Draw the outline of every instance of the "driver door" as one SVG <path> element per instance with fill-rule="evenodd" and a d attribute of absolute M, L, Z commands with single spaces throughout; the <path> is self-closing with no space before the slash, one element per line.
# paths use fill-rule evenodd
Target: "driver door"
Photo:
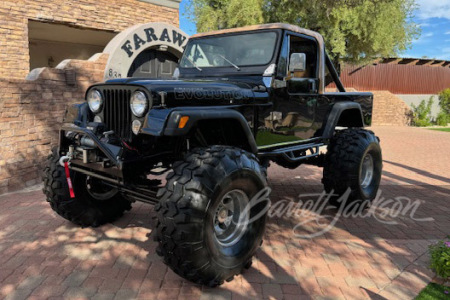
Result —
<path fill-rule="evenodd" d="M 315 131 L 312 127 L 314 123 L 317 105 L 319 80 L 318 79 L 318 48 L 314 40 L 299 35 L 289 34 L 287 36 L 289 43 L 289 53 L 287 58 L 286 91 L 285 97 L 280 99 L 282 111 L 285 116 L 283 122 L 284 128 L 300 139 L 308 139 L 314 136 Z"/>
<path fill-rule="evenodd" d="M 314 128 L 314 122 L 316 113 L 318 94 L 319 81 L 318 76 L 318 46 L 315 40 L 300 34 L 288 33 L 285 37 L 282 48 L 277 72 L 278 82 L 277 86 L 273 91 L 274 98 L 273 105 L 270 112 L 265 112 L 264 117 L 265 131 L 261 133 L 260 137 L 264 134 L 264 139 L 257 137 L 257 142 L 259 147 L 267 147 L 304 141 L 313 138 L 317 128 Z"/>

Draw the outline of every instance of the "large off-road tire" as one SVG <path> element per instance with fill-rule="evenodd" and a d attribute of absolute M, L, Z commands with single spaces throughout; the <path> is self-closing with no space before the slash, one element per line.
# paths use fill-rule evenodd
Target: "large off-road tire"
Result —
<path fill-rule="evenodd" d="M 365 208 L 376 196 L 380 184 L 382 169 L 382 155 L 379 140 L 372 131 L 361 129 L 348 129 L 337 132 L 330 142 L 324 162 L 323 177 L 322 181 L 326 192 L 329 193 L 333 192 L 336 196 L 330 199 L 331 204 L 338 206 L 352 204 L 358 204 Z M 341 197 L 349 190 L 348 197 Z"/>
<path fill-rule="evenodd" d="M 75 194 L 75 198 L 71 199 L 64 169 L 59 163 L 60 158 L 55 148 L 48 158 L 48 163 L 44 171 L 43 178 L 44 186 L 43 191 L 52 209 L 61 216 L 75 224 L 85 227 L 91 226 L 96 227 L 114 221 L 123 215 L 124 211 L 131 209 L 131 203 L 123 197 L 116 191 L 103 187 L 101 181 L 88 178 L 86 175 L 76 172 L 70 170 L 70 174 Z"/>
<path fill-rule="evenodd" d="M 243 217 L 241 224 L 234 222 L 243 216 L 243 209 L 252 198 L 267 187 L 265 172 L 254 155 L 237 148 L 222 146 L 211 146 L 213 147 L 195 149 L 182 161 L 174 164 L 173 171 L 167 177 L 166 186 L 159 191 L 160 202 L 155 206 L 156 218 L 155 239 L 158 243 L 157 253 L 164 258 L 164 262 L 179 275 L 193 282 L 210 286 L 216 286 L 231 280 L 245 268 L 250 267 L 253 256 L 262 243 L 269 201 L 267 197 L 260 203 L 251 207 L 249 215 L 250 223 Z"/>

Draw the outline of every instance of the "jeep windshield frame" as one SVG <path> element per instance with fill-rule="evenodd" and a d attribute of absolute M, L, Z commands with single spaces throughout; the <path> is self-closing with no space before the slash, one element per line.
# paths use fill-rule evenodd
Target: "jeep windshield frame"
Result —
<path fill-rule="evenodd" d="M 282 32 L 276 29 L 274 30 L 262 30 L 213 35 L 190 39 L 187 45 L 179 64 L 180 77 L 188 77 L 233 76 L 247 74 L 262 75 L 269 65 L 276 63 Z M 266 42 L 269 38 L 270 44 Z M 235 67 L 231 63 L 236 65 Z"/>

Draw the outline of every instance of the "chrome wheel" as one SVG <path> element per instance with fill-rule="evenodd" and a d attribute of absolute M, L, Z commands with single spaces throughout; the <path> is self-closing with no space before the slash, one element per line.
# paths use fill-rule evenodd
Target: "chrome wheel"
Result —
<path fill-rule="evenodd" d="M 360 184 L 362 188 L 367 188 L 371 183 L 373 178 L 374 172 L 374 162 L 373 158 L 371 154 L 367 153 L 364 157 L 362 163 L 360 174 Z"/>
<path fill-rule="evenodd" d="M 248 226 L 249 215 L 249 211 L 246 206 L 249 202 L 248 196 L 241 190 L 236 189 L 225 194 L 222 198 L 215 211 L 213 222 L 215 238 L 218 243 L 222 246 L 227 247 L 234 245 L 242 238 Z"/>

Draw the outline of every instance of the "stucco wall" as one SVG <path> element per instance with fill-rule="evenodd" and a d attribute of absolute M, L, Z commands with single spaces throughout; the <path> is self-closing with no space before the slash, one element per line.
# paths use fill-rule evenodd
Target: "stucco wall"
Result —
<path fill-rule="evenodd" d="M 398 94 L 400 95 L 395 95 L 402 99 L 405 103 L 411 107 L 412 103 L 416 106 L 418 106 L 422 100 L 428 101 L 432 95 L 434 98 L 431 114 L 433 117 L 437 117 L 438 114 L 440 110 L 439 103 L 438 95 L 422 94 L 424 95 L 404 95 Z"/>

